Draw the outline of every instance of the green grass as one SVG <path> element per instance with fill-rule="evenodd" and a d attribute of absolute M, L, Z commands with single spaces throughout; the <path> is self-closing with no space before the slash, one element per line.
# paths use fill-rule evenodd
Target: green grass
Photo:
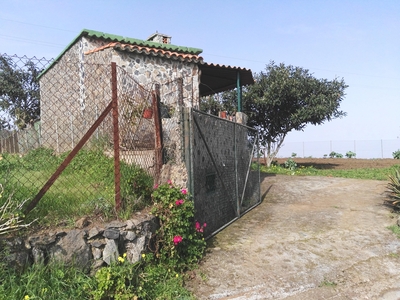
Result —
<path fill-rule="evenodd" d="M 25 299 L 36 299 L 49 300 L 58 299 L 62 300 L 73 299 L 89 299 L 90 291 L 94 288 L 95 284 L 94 279 L 90 277 L 79 269 L 59 264 L 52 263 L 47 265 L 36 264 L 28 268 L 23 272 L 8 268 L 4 264 L 0 270 L 0 299 L 18 300 Z"/>
<path fill-rule="evenodd" d="M 101 213 L 106 219 L 114 214 L 114 164 L 113 159 L 108 157 L 99 150 L 82 149 L 66 168 L 40 201 L 37 206 L 27 217 L 28 221 L 38 218 L 40 225 L 51 226 L 67 220 L 72 220 L 87 215 Z M 30 151 L 27 155 L 23 156 L 2 153 L 0 161 L 0 182 L 4 189 L 3 197 L 0 201 L 0 206 L 10 195 L 14 201 L 20 202 L 27 199 L 33 199 L 69 153 L 64 153 L 58 156 L 53 154 L 53 150 L 42 148 Z M 121 195 L 131 210 L 143 208 L 136 201 L 138 197 L 145 195 L 141 199 L 149 200 L 151 187 L 153 186 L 153 179 L 138 167 L 121 162 Z M 133 183 L 139 180 L 140 184 L 139 188 L 133 188 Z"/>
<path fill-rule="evenodd" d="M 317 169 L 313 167 L 304 167 L 302 166 L 298 167 L 294 170 L 290 170 L 281 166 L 272 165 L 270 168 L 263 166 L 260 167 L 261 172 L 272 174 L 294 175 L 303 176 L 321 176 L 338 177 L 360 179 L 387 180 L 389 175 L 393 173 L 400 166 L 393 166 L 389 168 L 376 168 L 354 169 L 345 170 L 325 169 Z"/>

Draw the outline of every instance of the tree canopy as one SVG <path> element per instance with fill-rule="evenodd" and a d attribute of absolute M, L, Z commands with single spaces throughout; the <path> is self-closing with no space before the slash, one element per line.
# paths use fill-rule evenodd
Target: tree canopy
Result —
<path fill-rule="evenodd" d="M 28 125 L 32 124 L 40 117 L 40 103 L 39 84 L 37 78 L 40 71 L 33 62 L 29 61 L 25 64 L 25 68 L 20 68 L 13 63 L 12 60 L 4 56 L 0 56 L 0 128 L 9 128 L 16 126 L 20 129 L 24 128 Z"/>
<path fill-rule="evenodd" d="M 348 87 L 342 79 L 329 80 L 316 78 L 306 69 L 283 64 L 277 64 L 270 62 L 263 71 L 254 75 L 255 83 L 243 89 L 243 112 L 247 114 L 249 118 L 248 125 L 258 130 L 260 146 L 265 147 L 267 156 L 267 165 L 269 166 L 281 147 L 286 135 L 293 130 L 303 130 L 308 124 L 319 125 L 336 118 L 344 117 L 346 113 L 340 110 L 340 105 L 345 95 L 345 89 Z M 211 107 L 214 109 L 227 110 L 233 113 L 232 109 L 236 104 L 236 98 L 235 93 L 229 92 L 221 95 L 220 100 L 210 99 L 202 104 L 202 109 L 206 111 Z"/>

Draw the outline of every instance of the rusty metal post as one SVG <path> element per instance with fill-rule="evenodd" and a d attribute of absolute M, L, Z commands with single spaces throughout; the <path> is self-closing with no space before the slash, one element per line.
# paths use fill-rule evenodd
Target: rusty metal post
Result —
<path fill-rule="evenodd" d="M 114 154 L 114 171 L 115 193 L 115 205 L 116 211 L 119 211 L 121 207 L 121 193 L 120 189 L 121 175 L 120 170 L 119 135 L 118 112 L 118 106 L 117 83 L 117 78 L 116 63 L 112 61 L 111 65 L 112 73 L 111 83 L 112 87 L 112 105 L 113 109 L 112 113 L 113 121 L 113 132 Z"/>
<path fill-rule="evenodd" d="M 162 156 L 163 148 L 162 125 L 160 107 L 160 87 L 157 83 L 155 90 L 152 95 L 152 103 L 154 115 L 155 131 L 155 183 L 159 183 L 160 179 L 161 171 L 163 163 L 163 154 Z"/>

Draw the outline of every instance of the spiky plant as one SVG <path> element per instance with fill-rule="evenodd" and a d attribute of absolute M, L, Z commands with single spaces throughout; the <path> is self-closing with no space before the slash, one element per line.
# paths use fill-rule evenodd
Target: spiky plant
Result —
<path fill-rule="evenodd" d="M 400 169 L 395 169 L 395 170 L 394 174 L 389 175 L 389 181 L 390 181 L 387 186 L 388 191 L 390 200 L 388 202 L 392 205 L 397 207 L 400 208 Z"/>

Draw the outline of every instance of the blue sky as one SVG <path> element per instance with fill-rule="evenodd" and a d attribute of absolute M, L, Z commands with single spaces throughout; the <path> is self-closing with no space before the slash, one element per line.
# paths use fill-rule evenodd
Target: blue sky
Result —
<path fill-rule="evenodd" d="M 0 53 L 23 55 L 49 58 L 56 57 L 83 28 L 142 39 L 157 31 L 170 35 L 173 44 L 204 49 L 202 55 L 207 62 L 250 68 L 253 72 L 260 72 L 270 60 L 310 69 L 316 78 L 343 78 L 349 87 L 341 107 L 348 115 L 320 126 L 307 126 L 303 132 L 293 132 L 288 135 L 286 142 L 341 140 L 361 140 L 400 139 L 400 1 L 396 0 L 320 0 L 208 1 L 167 1 L 143 1 L 70 0 L 66 1 L 22 0 L 0 0 Z"/>

